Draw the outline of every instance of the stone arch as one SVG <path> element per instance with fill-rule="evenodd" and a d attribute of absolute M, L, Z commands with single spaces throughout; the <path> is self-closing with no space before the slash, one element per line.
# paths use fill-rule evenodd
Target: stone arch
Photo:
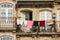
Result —
<path fill-rule="evenodd" d="M 26 9 L 20 11 L 20 12 L 25 11 L 34 12 L 31 10 L 26 10 L 28 9 L 24 10 Z"/>
<path fill-rule="evenodd" d="M 40 12 L 43 11 L 47 11 L 52 12 L 52 10 L 50 9 L 44 9 L 40 10 Z"/>

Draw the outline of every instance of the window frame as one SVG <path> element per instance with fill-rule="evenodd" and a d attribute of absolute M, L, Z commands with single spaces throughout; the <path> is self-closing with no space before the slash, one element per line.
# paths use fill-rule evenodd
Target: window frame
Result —
<path fill-rule="evenodd" d="M 0 40 L 5 40 L 6 39 L 7 40 L 8 40 L 9 37 L 9 40 L 12 39 L 13 40 L 13 37 L 12 36 L 8 36 L 6 35 L 7 36 L 2 36 L 1 35 Z M 5 39 L 4 39 L 4 38 L 5 38 Z"/>
<path fill-rule="evenodd" d="M 47 10 L 43 10 L 39 12 L 39 18 L 40 22 L 42 19 L 40 14 L 45 13 L 43 14 L 44 18 L 43 20 L 46 20 L 44 21 L 52 19 L 52 13 L 51 11 Z M 49 13 L 51 14 L 50 16 L 51 18 L 46 17 L 48 16 L 48 12 Z M 44 16 L 44 14 L 45 14 L 45 15 Z M 47 14 L 47 15 L 46 16 L 46 14 Z"/>
<path fill-rule="evenodd" d="M 57 12 L 57 21 L 60 21 L 59 18 L 60 14 L 59 16 L 60 12 L 59 14 L 60 9 L 58 9 Z"/>
<path fill-rule="evenodd" d="M 60 28 L 60 16 L 59 18 L 60 14 L 60 9 L 58 9 L 57 12 L 56 16 L 57 14 L 57 18 L 55 19 L 57 19 L 56 24 L 57 22 L 57 27 Z"/>
<path fill-rule="evenodd" d="M 8 10 L 14 10 L 13 7 L 14 9 L 13 4 L 9 3 L 4 3 L 0 4 L 0 6 L 1 10 L 4 9 L 6 10 L 6 17 L 9 17 L 8 12 Z M 5 4 L 8 4 L 12 6 L 12 7 L 7 8 L 9 7 L 4 8 L 6 7 L 1 7 L 1 6 Z M 13 15 L 14 11 L 12 11 L 12 15 Z M 12 17 L 13 17 L 13 16 L 9 16 Z"/>
<path fill-rule="evenodd" d="M 2 18 L 2 20 L 0 20 L 0 21 L 4 20 L 4 22 L 3 23 L 4 23 L 4 25 L 6 24 L 9 24 L 10 25 L 12 22 L 14 26 L 14 23 L 13 22 L 15 21 L 13 21 L 14 19 L 12 19 L 14 17 L 14 5 L 12 3 L 2 3 L 0 4 L 0 11 L 5 10 L 6 13 L 6 17 L 0 13 L 0 14 L 1 15 L 0 18 Z M 3 5 L 3 4 L 8 4 L 12 6 L 12 8 L 11 7 L 10 8 L 9 7 L 1 7 L 1 5 Z M 12 16 L 9 15 L 8 13 L 8 10 L 13 10 L 12 12 Z M 10 17 L 11 22 L 7 20 L 9 20 Z M 3 24 L 1 23 L 1 26 L 3 26 Z M 10 23 L 7 22 L 10 22 Z M 5 19 L 7 19 L 5 20 Z M 10 12 L 11 13 L 11 12 Z M 4 16 L 4 17 L 3 17 Z M 13 22 L 12 21 L 13 21 Z M 4 26 L 5 27 L 5 26 Z"/>

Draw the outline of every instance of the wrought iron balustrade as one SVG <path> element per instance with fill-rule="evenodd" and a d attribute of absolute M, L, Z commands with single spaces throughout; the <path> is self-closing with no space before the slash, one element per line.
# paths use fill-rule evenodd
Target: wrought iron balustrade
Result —
<path fill-rule="evenodd" d="M 14 17 L 0 17 L 0 28 L 5 27 L 9 28 L 13 27 L 13 29 L 16 25 L 16 18 Z"/>

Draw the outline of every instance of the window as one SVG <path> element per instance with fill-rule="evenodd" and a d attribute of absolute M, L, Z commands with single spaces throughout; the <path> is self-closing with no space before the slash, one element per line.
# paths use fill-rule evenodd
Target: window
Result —
<path fill-rule="evenodd" d="M 32 20 L 32 11 L 24 11 L 20 12 L 20 17 L 25 20 Z"/>
<path fill-rule="evenodd" d="M 7 10 L 3 9 L 1 11 L 1 17 L 6 17 L 6 11 Z"/>
<path fill-rule="evenodd" d="M 60 27 L 60 9 L 58 10 L 57 11 L 57 27 Z"/>
<path fill-rule="evenodd" d="M 51 27 L 53 26 L 49 26 L 47 25 L 51 25 L 52 22 L 49 21 L 52 20 L 52 12 L 48 11 L 44 10 L 46 11 L 41 11 L 39 14 L 40 18 L 39 16 L 40 22 L 40 26 L 44 26 L 39 28 L 43 28 L 40 30 L 45 30 L 46 32 L 50 32 L 51 31 Z M 50 22 L 47 22 L 48 21 Z M 45 28 L 44 29 L 44 27 L 45 27 Z"/>
<path fill-rule="evenodd" d="M 57 12 L 57 21 L 60 21 L 60 8 Z"/>
<path fill-rule="evenodd" d="M 12 8 L 13 5 L 8 3 L 4 3 L 0 5 L 1 9 L 1 17 L 6 17 L 4 16 L 9 17 L 13 17 L 13 6 Z"/>
<path fill-rule="evenodd" d="M 2 36 L 4 37 L 0 37 L 0 40 L 13 40 L 12 37 L 8 36 Z"/>
<path fill-rule="evenodd" d="M 2 19 L 0 20 L 1 22 L 1 27 L 4 26 L 5 28 L 5 24 L 7 28 L 7 25 L 6 24 L 10 25 L 11 23 L 12 27 L 14 25 L 13 20 L 15 20 L 11 18 L 13 18 L 13 14 L 14 10 L 13 9 L 13 5 L 9 3 L 2 3 L 4 4 L 0 4 L 0 9 L 1 7 L 0 12 L 1 15 L 0 16 Z M 12 26 L 12 24 L 13 24 L 13 25 Z"/>
<path fill-rule="evenodd" d="M 48 20 L 52 19 L 52 13 L 49 11 L 43 11 L 41 12 L 40 13 L 40 20 Z"/>
<path fill-rule="evenodd" d="M 12 8 L 12 4 L 9 4 L 5 3 L 0 5 L 2 6 L 0 7 L 5 8 Z"/>
<path fill-rule="evenodd" d="M 40 20 L 45 20 L 45 13 L 44 12 L 40 12 Z"/>
<path fill-rule="evenodd" d="M 13 17 L 13 11 L 14 10 L 10 9 L 8 11 L 8 17 Z"/>

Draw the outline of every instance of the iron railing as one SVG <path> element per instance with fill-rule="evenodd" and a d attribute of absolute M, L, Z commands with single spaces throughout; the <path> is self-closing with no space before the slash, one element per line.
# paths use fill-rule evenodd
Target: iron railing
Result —
<path fill-rule="evenodd" d="M 4 17 L 0 17 L 0 28 L 3 27 L 15 27 L 16 25 L 16 18 L 14 17 L 7 17 L 9 18 Z"/>

